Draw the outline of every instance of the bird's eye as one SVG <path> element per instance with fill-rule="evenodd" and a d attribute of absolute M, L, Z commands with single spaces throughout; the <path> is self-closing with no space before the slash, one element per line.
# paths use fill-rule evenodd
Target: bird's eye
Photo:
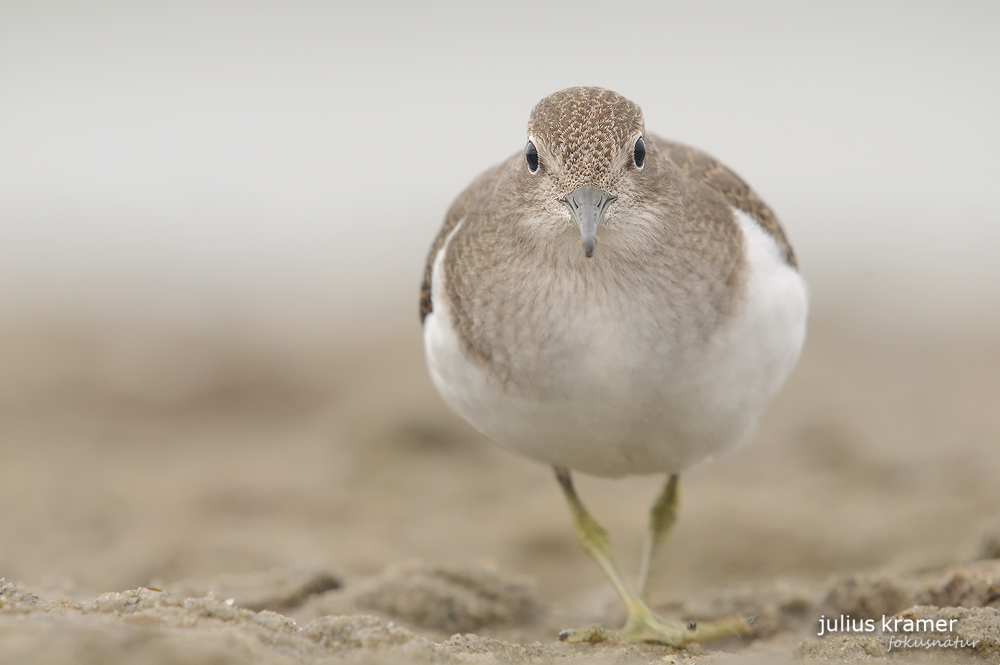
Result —
<path fill-rule="evenodd" d="M 644 142 L 642 137 L 640 136 L 635 143 L 634 152 L 634 161 L 635 165 L 638 169 L 642 169 L 644 165 L 645 155 L 646 151 Z"/>
<path fill-rule="evenodd" d="M 539 157 L 535 146 L 532 141 L 529 141 L 527 145 L 525 154 L 529 172 L 533 173 L 537 172 L 539 164 Z"/>

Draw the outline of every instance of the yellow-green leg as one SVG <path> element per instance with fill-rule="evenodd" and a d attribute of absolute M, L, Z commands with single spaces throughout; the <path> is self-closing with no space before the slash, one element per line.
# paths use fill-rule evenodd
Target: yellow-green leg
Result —
<path fill-rule="evenodd" d="M 581 629 L 563 631 L 558 638 L 568 642 L 593 642 L 623 640 L 661 643 L 679 647 L 695 641 L 701 641 L 748 632 L 746 621 L 734 619 L 698 624 L 692 621 L 687 624 L 663 621 L 646 604 L 625 582 L 613 558 L 610 541 L 606 531 L 594 520 L 576 494 L 568 468 L 554 467 L 556 476 L 570 507 L 577 536 L 585 552 L 593 558 L 614 586 L 625 603 L 628 615 L 625 626 L 620 631 L 608 631 L 597 625 Z M 655 531 L 661 542 L 672 523 L 672 519 L 658 519 Z M 662 502 L 676 510 L 676 479 L 673 479 L 672 499 L 661 496 L 654 508 Z M 668 480 L 664 495 L 672 485 Z M 651 531 L 654 520 L 651 516 Z M 665 509 L 664 515 L 671 512 Z"/>
<path fill-rule="evenodd" d="M 650 511 L 648 531 L 644 549 L 639 578 L 638 591 L 641 598 L 648 603 L 650 599 L 651 585 L 652 578 L 659 552 L 667 536 L 675 523 L 678 509 L 678 491 L 679 479 L 677 474 L 670 474 L 659 496 Z"/>

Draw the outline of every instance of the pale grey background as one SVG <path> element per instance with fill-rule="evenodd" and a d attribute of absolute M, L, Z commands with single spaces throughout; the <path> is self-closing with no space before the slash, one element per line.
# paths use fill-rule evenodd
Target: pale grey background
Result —
<path fill-rule="evenodd" d="M 0 6 L 0 301 L 4 315 L 98 307 L 156 319 L 200 321 L 225 318 L 275 325 L 416 322 L 416 293 L 425 254 L 450 200 L 481 170 L 523 147 L 526 116 L 539 97 L 568 85 L 595 84 L 618 90 L 643 106 L 649 130 L 702 147 L 725 161 L 754 186 L 783 219 L 812 288 L 814 312 L 912 332 L 994 326 L 1000 300 L 1000 205 L 995 197 L 1000 176 L 1000 2 L 655 2 L 624 4 L 507 2 L 495 7 L 472 3 L 2 2 Z"/>

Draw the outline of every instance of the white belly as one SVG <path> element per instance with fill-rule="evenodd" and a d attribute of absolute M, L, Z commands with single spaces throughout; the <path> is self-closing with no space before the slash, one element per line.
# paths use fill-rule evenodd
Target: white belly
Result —
<path fill-rule="evenodd" d="M 425 352 L 431 378 L 449 406 L 495 443 L 530 458 L 600 476 L 615 476 L 679 471 L 743 440 L 787 377 L 799 357 L 806 330 L 807 292 L 799 273 L 785 263 L 773 238 L 741 211 L 733 210 L 745 238 L 747 275 L 744 285 L 745 303 L 708 339 L 683 335 L 667 335 L 643 325 L 643 313 L 616 312 L 613 324 L 593 314 L 572 328 L 573 334 L 560 342 L 559 361 L 546 357 L 544 346 L 534 350 L 532 358 L 544 370 L 551 359 L 552 372 L 543 372 L 547 389 L 538 392 L 513 389 L 490 377 L 482 365 L 466 357 L 451 321 L 440 262 L 447 248 L 439 252 L 432 285 L 433 310 L 424 321 Z"/>

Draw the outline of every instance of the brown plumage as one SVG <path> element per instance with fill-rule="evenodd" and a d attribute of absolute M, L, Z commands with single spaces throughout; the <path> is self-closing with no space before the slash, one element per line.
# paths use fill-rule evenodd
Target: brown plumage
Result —
<path fill-rule="evenodd" d="M 636 104 L 613 92 L 600 88 L 571 88 L 553 94 L 541 101 L 532 111 L 528 125 L 528 135 L 546 136 L 545 148 L 539 147 L 543 165 L 557 153 L 569 155 L 560 179 L 564 189 L 570 191 L 581 183 L 590 182 L 604 189 L 612 189 L 615 183 L 611 173 L 614 148 L 623 144 L 637 131 L 646 140 L 649 153 L 658 153 L 672 164 L 677 178 L 687 180 L 689 187 L 699 191 L 695 194 L 709 205 L 723 202 L 747 213 L 776 239 L 789 265 L 797 266 L 794 253 L 779 222 L 773 212 L 739 176 L 703 151 L 645 133 L 641 110 Z M 512 192 L 498 191 L 498 186 L 516 186 L 518 178 L 511 175 L 523 175 L 523 154 L 519 152 L 504 162 L 483 173 L 458 197 L 449 210 L 427 257 L 420 293 L 420 310 L 421 322 L 432 311 L 431 282 L 434 262 L 446 239 L 457 224 L 469 215 L 474 218 L 491 216 L 496 200 L 513 196 Z M 583 154 L 589 155 L 586 163 L 571 158 Z M 599 146 L 599 150 L 582 150 L 583 145 Z"/>

